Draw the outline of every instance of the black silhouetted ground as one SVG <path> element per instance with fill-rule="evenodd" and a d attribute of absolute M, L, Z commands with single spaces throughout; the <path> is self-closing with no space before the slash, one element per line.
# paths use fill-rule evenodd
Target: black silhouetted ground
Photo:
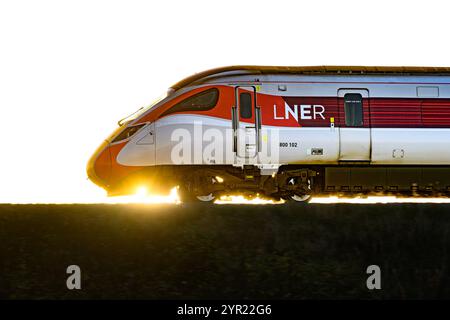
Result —
<path fill-rule="evenodd" d="M 449 252 L 450 204 L 424 204 L 354 205 L 347 204 L 322 205 L 199 205 L 0 205 L 0 298 L 15 299 L 68 299 L 91 298 L 159 299 L 268 298 L 282 299 L 317 298 L 450 298 Z M 82 291 L 70 291 L 66 289 L 66 267 L 74 263 L 82 268 Z M 366 267 L 372 264 L 380 265 L 382 274 L 382 290 L 370 292 L 366 287 Z"/>

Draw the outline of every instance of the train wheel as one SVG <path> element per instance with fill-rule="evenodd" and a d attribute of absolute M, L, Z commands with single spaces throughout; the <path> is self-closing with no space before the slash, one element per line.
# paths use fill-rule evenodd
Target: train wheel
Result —
<path fill-rule="evenodd" d="M 197 195 L 189 191 L 187 187 L 180 186 L 178 189 L 178 195 L 181 201 L 181 202 L 186 203 L 191 202 L 211 202 L 215 200 L 215 196 L 211 193 L 207 195 Z"/>
<path fill-rule="evenodd" d="M 199 201 L 206 202 L 211 202 L 215 200 L 215 196 L 211 193 L 208 195 L 200 196 L 196 196 L 196 197 Z"/>
<path fill-rule="evenodd" d="M 304 202 L 308 201 L 311 197 L 311 195 L 307 194 L 303 194 L 305 195 L 294 195 L 290 196 L 290 200 L 292 200 L 298 202 Z"/>
<path fill-rule="evenodd" d="M 296 192 L 294 194 L 288 195 L 282 198 L 285 200 L 289 200 L 299 202 L 306 202 L 311 199 L 311 194 L 303 192 L 304 193 Z M 288 180 L 288 185 L 294 185 L 298 184 L 297 180 L 296 178 L 292 178 Z M 310 191 L 310 187 L 308 184 L 307 191 Z"/>

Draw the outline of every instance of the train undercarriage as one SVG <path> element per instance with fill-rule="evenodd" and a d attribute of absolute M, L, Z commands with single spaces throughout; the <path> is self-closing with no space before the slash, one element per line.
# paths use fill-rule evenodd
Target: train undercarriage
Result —
<path fill-rule="evenodd" d="M 137 173 L 132 177 L 109 191 L 109 195 L 118 195 L 122 193 L 136 185 L 147 185 L 151 191 L 164 193 L 178 185 L 178 194 L 182 202 L 202 201 L 211 202 L 222 196 L 241 195 L 250 199 L 256 197 L 268 199 L 304 202 L 314 196 L 335 195 L 348 197 L 370 195 L 435 196 L 450 196 L 450 166 L 407 166 L 397 167 L 393 166 L 353 165 L 348 165 L 320 166 L 288 165 L 282 166 L 272 174 L 261 174 L 261 170 L 254 165 L 239 167 L 217 165 L 213 166 L 162 166 L 147 168 Z"/>

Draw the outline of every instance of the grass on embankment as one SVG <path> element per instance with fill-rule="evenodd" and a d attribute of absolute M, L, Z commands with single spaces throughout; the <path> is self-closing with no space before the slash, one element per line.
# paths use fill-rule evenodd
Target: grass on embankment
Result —
<path fill-rule="evenodd" d="M 282 299 L 305 298 L 450 298 L 449 242 L 450 205 L 422 204 L 357 205 L 342 204 L 328 205 L 312 204 L 308 205 L 282 205 L 51 205 L 0 205 L 0 298 L 139 298 L 143 299 L 214 298 L 271 298 Z M 82 291 L 66 290 L 66 267 L 73 264 L 80 265 L 82 272 Z M 382 274 L 382 290 L 370 291 L 366 289 L 366 267 L 372 264 L 380 265 Z"/>

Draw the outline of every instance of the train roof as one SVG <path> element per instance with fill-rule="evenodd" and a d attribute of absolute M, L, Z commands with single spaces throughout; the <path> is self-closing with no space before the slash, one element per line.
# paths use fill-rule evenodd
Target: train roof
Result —
<path fill-rule="evenodd" d="M 212 78 L 236 75 L 254 75 L 277 74 L 310 75 L 441 75 L 450 76 L 450 67 L 396 66 L 263 66 L 242 65 L 238 66 L 228 66 L 216 68 L 197 73 L 182 80 L 176 83 L 170 87 L 171 90 L 176 91 L 191 84 Z"/>

